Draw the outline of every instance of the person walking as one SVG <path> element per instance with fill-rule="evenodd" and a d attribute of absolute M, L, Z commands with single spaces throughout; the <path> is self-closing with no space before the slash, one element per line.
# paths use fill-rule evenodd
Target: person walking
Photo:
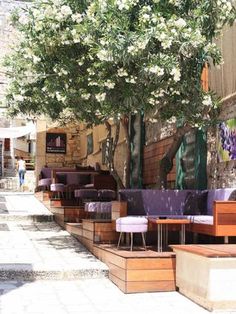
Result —
<path fill-rule="evenodd" d="M 26 164 L 24 158 L 22 156 L 18 159 L 17 164 L 17 169 L 19 177 L 19 182 L 20 188 L 24 185 L 24 181 L 26 170 Z"/>

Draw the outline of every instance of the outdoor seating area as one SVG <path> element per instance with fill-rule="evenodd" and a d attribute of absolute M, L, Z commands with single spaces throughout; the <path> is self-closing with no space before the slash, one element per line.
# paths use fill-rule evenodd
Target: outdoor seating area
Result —
<path fill-rule="evenodd" d="M 53 200 L 60 200 L 62 204 L 66 204 L 75 205 L 84 201 L 85 200 L 102 200 L 107 201 L 116 199 L 116 183 L 112 176 L 106 171 L 96 171 L 95 168 L 89 167 L 80 167 L 78 171 L 77 168 L 57 168 L 43 167 L 40 172 L 37 186 L 36 191 L 47 191 L 51 192 L 49 197 Z"/>
<path fill-rule="evenodd" d="M 125 293 L 156 291 L 173 291 L 179 288 L 176 261 L 176 248 L 184 248 L 191 245 L 193 249 L 201 246 L 203 257 L 207 252 L 208 248 L 204 248 L 205 245 L 214 243 L 216 251 L 219 244 L 222 248 L 228 245 L 223 243 L 232 243 L 230 248 L 235 247 L 236 227 L 236 201 L 233 200 L 235 188 L 227 188 L 206 191 L 182 190 L 119 190 L 116 200 L 102 201 L 92 201 L 87 199 L 76 206 L 55 207 L 51 205 L 49 209 L 54 213 L 55 220 L 82 243 L 97 257 L 109 266 L 109 278 Z M 101 194 L 107 193 L 114 199 L 115 194 L 105 190 Z M 89 193 L 94 190 L 83 190 L 77 192 L 79 196 L 82 191 Z M 41 191 L 45 196 L 48 191 Z M 203 234 L 205 239 L 200 239 Z M 199 238 L 195 237 L 199 232 Z"/>

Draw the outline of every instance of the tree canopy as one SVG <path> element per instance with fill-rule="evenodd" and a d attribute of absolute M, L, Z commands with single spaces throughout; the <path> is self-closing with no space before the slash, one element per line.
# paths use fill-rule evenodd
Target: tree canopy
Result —
<path fill-rule="evenodd" d="M 166 120 L 173 117 L 194 127 L 201 127 L 211 122 L 219 102 L 213 93 L 204 91 L 201 85 L 201 74 L 205 63 L 221 64 L 222 60 L 220 52 L 213 40 L 220 35 L 224 25 L 235 22 L 235 9 L 230 0 L 94 0 L 90 1 L 76 0 L 38 0 L 23 11 L 14 13 L 11 19 L 19 34 L 19 41 L 13 49 L 13 53 L 5 59 L 5 64 L 10 80 L 6 100 L 11 115 L 22 113 L 34 115 L 45 114 L 56 120 L 78 119 L 91 123 L 100 123 L 108 118 L 139 111 L 156 113 L 161 119 Z"/>

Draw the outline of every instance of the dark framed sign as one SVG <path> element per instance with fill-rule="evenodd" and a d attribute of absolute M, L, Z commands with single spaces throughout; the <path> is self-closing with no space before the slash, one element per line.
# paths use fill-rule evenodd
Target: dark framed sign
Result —
<path fill-rule="evenodd" d="M 46 153 L 57 153 L 66 154 L 66 133 L 46 133 Z"/>

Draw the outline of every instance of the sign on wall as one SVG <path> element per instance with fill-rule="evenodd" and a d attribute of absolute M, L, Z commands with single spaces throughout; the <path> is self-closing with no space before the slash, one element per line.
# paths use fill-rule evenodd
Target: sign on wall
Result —
<path fill-rule="evenodd" d="M 64 133 L 46 133 L 46 153 L 60 153 L 65 154 L 66 152 L 66 134 Z"/>
<path fill-rule="evenodd" d="M 218 160 L 219 162 L 223 161 L 236 160 L 236 118 L 232 119 L 230 119 L 226 121 L 219 123 L 218 130 Z"/>

